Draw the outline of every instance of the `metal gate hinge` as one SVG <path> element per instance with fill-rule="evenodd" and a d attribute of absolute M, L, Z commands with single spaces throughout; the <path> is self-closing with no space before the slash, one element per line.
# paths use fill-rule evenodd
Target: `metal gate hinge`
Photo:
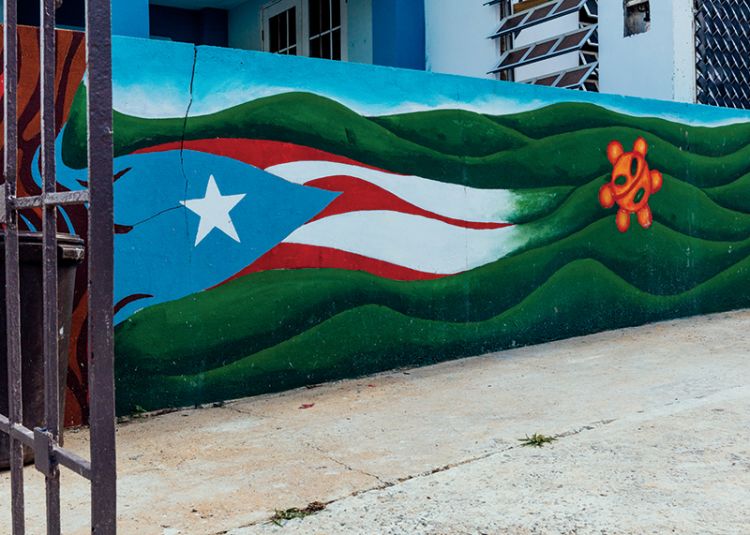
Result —
<path fill-rule="evenodd" d="M 57 443 L 52 434 L 45 429 L 34 428 L 34 463 L 36 469 L 47 477 L 52 477 L 59 466 L 55 458 L 53 446 Z"/>

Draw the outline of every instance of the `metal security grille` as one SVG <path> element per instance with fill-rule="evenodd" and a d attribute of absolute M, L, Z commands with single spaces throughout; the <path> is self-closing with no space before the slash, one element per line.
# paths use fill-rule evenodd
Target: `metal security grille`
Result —
<path fill-rule="evenodd" d="M 697 69 L 697 100 L 701 103 L 725 107 L 750 109 L 750 0 L 696 0 L 696 47 Z"/>
<path fill-rule="evenodd" d="M 500 62 L 488 73 L 496 74 L 501 80 L 516 80 L 516 68 L 528 65 L 573 52 L 578 52 L 579 65 L 563 71 L 548 72 L 534 78 L 520 81 L 526 83 L 592 91 L 598 91 L 598 0 L 551 0 L 546 2 L 530 0 L 513 4 L 510 0 L 492 0 L 488 5 L 499 5 L 501 20 L 497 30 L 491 37 L 498 40 L 501 54 Z M 516 46 L 515 39 L 522 31 L 571 14 L 578 14 L 578 28 L 561 35 L 551 35 L 542 40 L 522 46 Z"/>
<path fill-rule="evenodd" d="M 113 284 L 113 170 L 110 0 L 86 0 L 86 57 L 87 63 L 89 190 L 85 191 L 57 191 L 55 174 L 56 68 L 55 9 L 60 0 L 41 0 L 40 65 L 41 140 L 40 163 L 42 182 L 41 194 L 33 196 L 17 196 L 19 127 L 18 116 L 19 51 L 18 0 L 3 0 L 4 14 L 4 172 L 3 198 L 0 204 L 0 223 L 4 231 L 9 414 L 0 416 L 0 432 L 10 437 L 12 535 L 25 535 L 23 447 L 34 449 L 35 466 L 46 478 L 47 534 L 60 534 L 60 466 L 67 468 L 91 482 L 92 534 L 113 535 L 116 531 L 116 483 L 112 306 Z M 58 363 L 57 252 L 57 207 L 86 203 L 88 207 L 88 343 L 91 441 L 90 462 L 60 446 Z M 21 334 L 20 316 L 21 310 L 19 252 L 19 210 L 35 209 L 41 212 L 43 235 L 43 327 L 45 428 L 29 429 L 23 425 Z"/>

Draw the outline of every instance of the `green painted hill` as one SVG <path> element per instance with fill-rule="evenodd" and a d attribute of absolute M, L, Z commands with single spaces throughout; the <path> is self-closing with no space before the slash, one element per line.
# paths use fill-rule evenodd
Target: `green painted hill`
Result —
<path fill-rule="evenodd" d="M 438 110 L 427 112 L 420 112 L 400 115 L 369 118 L 375 123 L 382 126 L 400 138 L 449 155 L 479 157 L 488 156 L 497 152 L 501 148 L 505 150 L 519 148 L 527 145 L 530 139 L 513 129 L 501 125 L 491 119 L 479 114 L 460 110 Z"/>
<path fill-rule="evenodd" d="M 160 374 L 144 370 L 131 375 L 118 370 L 118 413 L 130 413 L 138 406 L 148 410 L 168 406 L 182 406 L 281 390 L 322 381 L 371 373 L 399 366 L 428 364 L 442 360 L 605 330 L 641 324 L 650 321 L 748 306 L 748 298 L 736 289 L 747 284 L 750 260 L 746 259 L 685 293 L 669 296 L 656 296 L 639 291 L 594 259 L 574 261 L 557 271 L 518 304 L 487 320 L 467 323 L 438 321 L 411 317 L 384 305 L 369 304 L 348 309 L 278 344 L 227 364 L 196 373 Z M 129 357 L 118 345 L 118 361 Z"/>
<path fill-rule="evenodd" d="M 366 118 L 329 99 L 306 93 L 287 93 L 257 100 L 210 115 L 176 119 L 143 119 L 115 113 L 116 155 L 127 154 L 139 149 L 171 141 L 185 140 L 222 137 L 237 137 L 285 141 L 311 146 L 393 171 L 482 188 L 509 188 L 513 189 L 581 185 L 612 170 L 604 155 L 608 143 L 615 138 L 629 147 L 639 135 L 646 135 L 651 147 L 649 160 L 653 168 L 700 187 L 718 187 L 729 183 L 750 172 L 750 132 L 747 125 L 697 129 L 661 120 L 635 119 L 590 105 L 562 104 L 513 116 L 493 119 L 469 112 L 432 111 L 380 118 Z M 83 93 L 78 94 L 63 138 L 63 156 L 67 166 L 84 167 L 85 130 Z M 692 142 L 700 137 L 701 148 L 712 150 L 690 152 Z M 494 122 L 507 122 L 494 128 L 487 124 Z M 545 136 L 527 140 L 527 134 L 541 135 Z M 565 125 L 556 129 L 548 125 L 557 123 Z M 544 127 L 531 128 L 539 120 Z"/>
<path fill-rule="evenodd" d="M 631 116 L 586 103 L 558 103 L 530 112 L 488 117 L 498 124 L 512 129 L 531 138 L 539 139 L 553 135 L 578 131 L 584 128 L 600 128 L 614 126 L 636 129 L 648 134 L 652 134 L 673 145 L 678 146 L 689 152 L 709 156 L 721 156 L 733 153 L 746 147 L 750 138 L 750 123 L 713 127 L 692 126 L 675 123 L 659 118 Z"/>

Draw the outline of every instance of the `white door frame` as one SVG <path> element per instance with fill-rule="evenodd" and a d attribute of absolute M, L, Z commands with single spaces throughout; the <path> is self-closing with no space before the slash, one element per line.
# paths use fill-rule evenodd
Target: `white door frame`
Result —
<path fill-rule="evenodd" d="M 303 30 L 304 24 L 306 20 L 306 15 L 305 4 L 308 2 L 301 0 L 275 0 L 262 6 L 261 11 L 262 44 L 264 51 L 270 51 L 270 34 L 269 19 L 294 7 L 296 8 L 296 25 L 297 55 L 306 56 L 309 54 L 309 43 Z"/>
<path fill-rule="evenodd" d="M 297 20 L 297 51 L 299 56 L 309 56 L 310 51 L 309 42 L 309 5 L 308 0 L 274 0 L 263 5 L 261 9 L 262 46 L 264 51 L 270 51 L 269 26 L 269 19 L 291 8 L 296 6 Z M 348 17 L 347 12 L 348 0 L 338 0 L 341 5 L 341 61 L 348 61 Z"/>

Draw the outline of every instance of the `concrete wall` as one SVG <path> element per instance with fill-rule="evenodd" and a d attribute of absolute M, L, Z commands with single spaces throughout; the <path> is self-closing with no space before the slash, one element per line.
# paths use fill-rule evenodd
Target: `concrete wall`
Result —
<path fill-rule="evenodd" d="M 588 93 L 407 70 L 117 36 L 114 41 L 116 279 L 115 290 L 118 412 L 123 413 L 223 400 L 398 367 L 432 362 L 689 315 L 750 307 L 750 186 L 739 178 L 750 173 L 750 112 Z M 60 58 L 70 65 L 58 81 L 66 121 L 61 134 L 57 176 L 60 189 L 81 190 L 87 176 L 82 34 L 59 32 Z M 79 291 L 73 315 L 69 422 L 85 412 L 85 293 Z M 20 164 L 24 192 L 38 190 L 38 128 L 33 109 L 25 109 Z M 23 68 L 20 101 L 32 106 L 38 71 Z M 86 207 L 63 207 L 71 231 L 85 233 Z M 38 35 L 26 28 L 22 62 L 33 61 Z M 29 211 L 22 222 L 30 229 L 39 228 L 39 215 Z"/>
<path fill-rule="evenodd" d="M 425 8 L 426 69 L 433 72 L 463 75 L 484 78 L 495 77 L 487 74 L 499 61 L 499 50 L 497 42 L 487 38 L 497 30 L 499 22 L 499 10 L 493 6 L 484 6 L 485 0 L 426 0 Z"/>
<path fill-rule="evenodd" d="M 377 2 L 379 0 L 348 0 L 348 19 L 349 23 L 348 34 L 348 61 L 358 63 L 373 64 L 373 1 Z"/>
<path fill-rule="evenodd" d="M 673 39 L 674 61 L 674 101 L 696 103 L 697 91 L 695 25 L 693 2 L 689 0 L 674 0 L 673 5 L 673 29 L 674 35 Z"/>
<path fill-rule="evenodd" d="M 116 169 L 131 169 L 116 183 L 117 221 L 125 230 L 117 236 L 117 323 L 118 400 L 120 412 L 225 399 L 400 366 L 446 359 L 692 314 L 750 306 L 746 266 L 750 259 L 750 196 L 736 179 L 749 172 L 750 113 L 576 92 L 413 71 L 203 47 L 178 46 L 150 41 L 118 40 L 115 57 Z M 82 173 L 80 111 L 74 108 L 62 144 L 61 183 L 74 189 Z"/>
<path fill-rule="evenodd" d="M 688 102 L 695 102 L 695 51 L 692 0 L 650 1 L 652 19 L 650 31 L 624 38 L 624 16 L 622 3 L 618 0 L 599 4 L 600 29 L 599 33 L 600 47 L 600 87 L 602 92 Z"/>

